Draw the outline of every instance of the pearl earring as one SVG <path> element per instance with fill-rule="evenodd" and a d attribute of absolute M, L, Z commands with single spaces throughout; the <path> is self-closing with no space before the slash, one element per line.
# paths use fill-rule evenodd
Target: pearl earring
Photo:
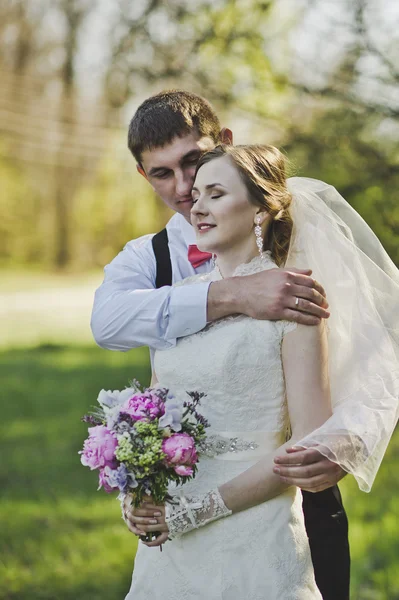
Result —
<path fill-rule="evenodd" d="M 256 239 L 256 243 L 259 251 L 259 254 L 262 258 L 263 247 L 263 243 L 262 230 L 260 225 L 261 221 L 261 220 L 260 216 L 257 216 L 255 222 L 255 226 L 254 231 Z"/>

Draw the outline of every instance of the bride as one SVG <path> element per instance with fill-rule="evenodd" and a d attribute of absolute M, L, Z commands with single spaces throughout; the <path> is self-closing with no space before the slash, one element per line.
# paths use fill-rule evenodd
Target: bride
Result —
<path fill-rule="evenodd" d="M 392 278 L 397 274 L 382 251 L 381 257 L 387 264 L 376 266 L 373 291 L 364 288 L 363 261 L 369 269 L 371 261 L 355 244 L 351 230 L 345 228 L 333 205 L 314 190 L 321 181 L 286 179 L 283 154 L 271 146 L 220 146 L 200 158 L 193 190 L 192 223 L 196 231 L 199 249 L 217 255 L 214 271 L 184 280 L 180 285 L 235 276 L 243 277 L 256 272 L 298 262 L 311 255 L 318 274 L 330 273 L 331 289 L 327 289 L 332 315 L 329 326 L 307 327 L 284 321 L 259 321 L 240 314 L 209 324 L 203 331 L 180 339 L 175 347 L 155 353 L 154 368 L 159 384 L 170 389 L 176 397 L 184 397 L 187 390 L 206 392 L 200 410 L 211 424 L 205 455 L 201 456 L 196 478 L 181 487 L 169 487 L 175 503 L 157 507 L 149 501 L 134 511 L 127 496 L 122 507 L 130 530 L 138 535 L 161 531 L 156 540 L 138 545 L 131 588 L 126 600 L 163 599 L 166 595 L 181 600 L 207 599 L 212 600 L 302 600 L 322 599 L 315 580 L 303 516 L 300 490 L 282 483 L 273 460 L 291 446 L 308 447 L 313 445 L 356 477 L 362 489 L 369 490 L 397 418 L 396 349 L 384 315 L 375 317 L 376 306 L 384 305 L 377 279 L 391 269 Z M 377 414 L 366 435 L 362 437 L 356 423 L 369 418 L 371 407 Z M 376 360 L 385 361 L 386 379 L 372 371 Z M 361 278 L 362 290 L 345 288 L 345 282 L 357 283 L 356 278 Z M 337 268 L 343 277 L 334 281 Z M 163 544 L 161 554 L 152 548 Z M 362 330 L 363 319 L 371 329 Z"/>

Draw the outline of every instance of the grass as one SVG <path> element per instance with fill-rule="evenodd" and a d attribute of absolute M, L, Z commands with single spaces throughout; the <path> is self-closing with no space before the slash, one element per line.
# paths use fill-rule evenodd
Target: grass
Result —
<path fill-rule="evenodd" d="M 104 276 L 103 269 L 98 269 L 87 272 L 60 271 L 60 272 L 37 270 L 31 268 L 21 267 L 20 269 L 12 268 L 0 268 L 0 293 L 14 293 L 23 291 L 26 292 L 34 291 L 38 289 L 59 289 L 85 286 L 92 283 L 94 289 L 99 286 Z"/>
<path fill-rule="evenodd" d="M 45 342 L 56 344 L 88 344 L 92 342 L 92 336 L 90 328 L 90 320 L 95 290 L 102 283 L 103 275 L 101 271 L 90 273 L 46 273 L 29 270 L 0 270 L 0 318 L 1 322 L 0 349 L 33 347 Z"/>
<path fill-rule="evenodd" d="M 24 600 L 103 600 L 122 599 L 129 588 L 136 545 L 135 537 L 127 531 L 120 517 L 119 504 L 114 497 L 97 491 L 97 476 L 80 464 L 78 453 L 86 436 L 87 426 L 79 420 L 95 401 L 101 387 L 115 389 L 125 385 L 133 376 L 147 384 L 149 377 L 147 351 L 143 349 L 126 354 L 107 352 L 94 347 L 77 347 L 44 346 L 37 349 L 7 351 L 0 354 L 3 405 L 0 432 L 1 463 L 0 468 L 1 495 L 0 508 L 1 551 L 0 570 L 0 598 Z"/>
<path fill-rule="evenodd" d="M 129 587 L 136 546 L 135 537 L 127 531 L 120 518 L 119 505 L 114 496 L 96 491 L 97 481 L 96 475 L 80 465 L 78 453 L 86 436 L 86 425 L 79 420 L 95 401 L 99 390 L 120 388 L 134 376 L 144 383 L 149 381 L 148 352 L 144 349 L 123 353 L 108 352 L 92 346 L 68 346 L 44 345 L 35 349 L 14 349 L 0 353 L 0 375 L 2 383 L 2 418 L 0 422 L 0 487 L 0 600 L 122 600 Z M 396 505 L 399 491 L 399 472 L 395 466 L 399 453 L 399 435 L 395 434 L 371 494 L 360 493 L 351 478 L 346 478 L 341 485 L 349 518 L 353 562 L 352 577 L 352 600 L 394 600 L 399 598 L 399 579 L 397 572 L 399 553 L 399 531 Z"/>

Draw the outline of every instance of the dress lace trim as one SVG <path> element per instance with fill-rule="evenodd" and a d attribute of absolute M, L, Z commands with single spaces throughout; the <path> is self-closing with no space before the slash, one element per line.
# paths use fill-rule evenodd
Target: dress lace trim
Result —
<path fill-rule="evenodd" d="M 241 276 L 250 275 L 267 269 L 277 268 L 276 263 L 272 260 L 270 251 L 266 251 L 261 254 L 263 255 L 258 255 L 248 262 L 238 265 L 234 271 L 233 276 Z M 210 281 L 217 281 L 223 279 L 217 264 L 214 269 L 208 273 L 193 275 L 173 284 L 173 287 L 178 287 L 184 285 L 197 284 Z"/>
<path fill-rule="evenodd" d="M 277 268 L 276 263 L 272 259 L 270 251 L 265 251 L 255 257 L 250 261 L 246 263 L 243 263 L 237 266 L 232 276 L 243 276 L 253 274 L 261 271 L 270 269 Z"/>

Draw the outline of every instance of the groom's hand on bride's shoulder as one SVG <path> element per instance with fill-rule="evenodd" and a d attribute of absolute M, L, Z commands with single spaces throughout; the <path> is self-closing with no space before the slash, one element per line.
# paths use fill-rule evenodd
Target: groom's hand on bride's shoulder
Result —
<path fill-rule="evenodd" d="M 243 309 L 243 313 L 256 319 L 262 319 L 295 321 L 303 325 L 318 325 L 321 319 L 326 319 L 330 316 L 326 294 L 322 285 L 311 276 L 312 270 L 291 269 L 270 269 L 249 275 L 244 278 L 240 278 L 240 287 L 238 297 Z"/>
<path fill-rule="evenodd" d="M 288 448 L 285 455 L 275 457 L 275 466 L 273 471 L 280 476 L 282 482 L 287 484 L 296 486 L 305 491 L 316 493 L 324 490 L 337 484 L 347 473 L 341 467 L 324 456 L 315 448 L 302 449 L 298 448 Z"/>
<path fill-rule="evenodd" d="M 237 286 L 237 301 L 242 313 L 257 319 L 280 320 L 288 320 L 307 325 L 318 325 L 321 319 L 330 317 L 326 294 L 321 284 L 311 277 L 312 270 L 293 269 L 274 269 L 266 270 L 244 277 L 231 278 L 237 280 L 232 284 Z"/>
<path fill-rule="evenodd" d="M 232 314 L 243 314 L 259 320 L 287 320 L 296 322 L 303 325 L 319 325 L 322 319 L 329 318 L 328 304 L 324 288 L 311 275 L 311 270 L 273 268 L 249 275 L 232 277 L 212 283 L 208 292 L 207 315 L 207 321 L 213 321 Z"/>

